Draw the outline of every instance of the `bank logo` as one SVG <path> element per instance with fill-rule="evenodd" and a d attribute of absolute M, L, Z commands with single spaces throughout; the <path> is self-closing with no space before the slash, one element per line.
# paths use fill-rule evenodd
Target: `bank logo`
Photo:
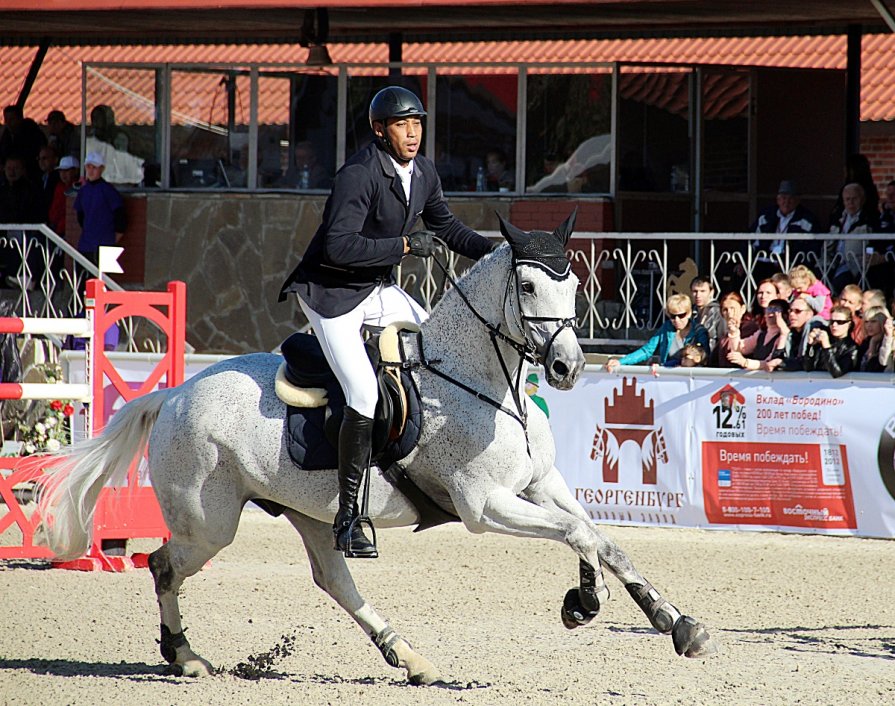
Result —
<path fill-rule="evenodd" d="M 603 424 L 597 423 L 590 459 L 602 462 L 602 482 L 618 483 L 620 450 L 626 441 L 634 441 L 641 450 L 642 484 L 657 484 L 657 462 L 668 463 L 668 455 L 662 428 L 655 424 L 654 400 L 646 402 L 644 388 L 637 392 L 636 377 L 629 381 L 626 377 L 622 379 L 621 390 L 614 388 L 611 403 L 608 398 L 604 400 Z"/>
<path fill-rule="evenodd" d="M 746 433 L 747 408 L 744 396 L 730 384 L 728 384 L 713 394 L 709 401 L 713 404 L 712 413 L 717 438 L 744 438 Z"/>
<path fill-rule="evenodd" d="M 881 478 L 888 493 L 895 501 L 895 415 L 886 422 L 881 432 L 878 448 L 878 466 Z"/>

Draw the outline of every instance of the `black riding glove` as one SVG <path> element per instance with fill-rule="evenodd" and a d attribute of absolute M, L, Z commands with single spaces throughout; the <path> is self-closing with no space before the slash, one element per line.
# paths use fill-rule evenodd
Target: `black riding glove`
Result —
<path fill-rule="evenodd" d="M 423 230 L 412 233 L 407 236 L 409 250 L 410 254 L 420 257 L 431 257 L 435 252 L 434 232 Z"/>

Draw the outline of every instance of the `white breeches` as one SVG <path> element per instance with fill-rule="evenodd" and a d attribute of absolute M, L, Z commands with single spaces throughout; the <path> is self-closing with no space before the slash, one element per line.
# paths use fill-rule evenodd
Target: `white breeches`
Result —
<path fill-rule="evenodd" d="M 360 414 L 370 418 L 374 416 L 378 393 L 375 373 L 365 352 L 361 329 L 364 324 L 383 328 L 397 321 L 409 321 L 420 323 L 428 317 L 427 312 L 397 285 L 379 285 L 359 304 L 351 312 L 332 318 L 322 317 L 298 297 L 299 303 L 320 342 L 324 355 L 340 384 L 348 405 Z"/>

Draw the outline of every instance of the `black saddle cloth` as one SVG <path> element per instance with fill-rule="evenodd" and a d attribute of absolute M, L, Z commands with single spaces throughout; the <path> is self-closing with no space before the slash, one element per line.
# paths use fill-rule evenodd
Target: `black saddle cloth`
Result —
<path fill-rule="evenodd" d="M 286 362 L 285 376 L 291 384 L 301 387 L 326 389 L 328 401 L 326 407 L 304 408 L 287 406 L 286 430 L 289 454 L 296 466 L 304 470 L 335 469 L 338 462 L 337 443 L 345 405 L 345 398 L 338 381 L 327 363 L 316 336 L 296 332 L 280 346 Z M 402 433 L 396 434 L 396 417 L 402 413 L 403 399 L 395 381 L 380 363 L 377 337 L 369 340 L 366 345 L 367 354 L 377 374 L 379 386 L 379 398 L 374 419 L 372 452 L 374 463 L 385 469 L 409 454 L 419 441 L 422 414 L 418 391 L 412 377 L 404 370 L 399 370 L 406 395 L 407 417 Z"/>

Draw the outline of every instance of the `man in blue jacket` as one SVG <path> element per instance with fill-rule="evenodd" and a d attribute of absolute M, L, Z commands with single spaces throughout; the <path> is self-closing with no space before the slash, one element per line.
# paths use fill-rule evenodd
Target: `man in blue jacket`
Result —
<path fill-rule="evenodd" d="M 85 159 L 86 179 L 78 191 L 74 206 L 82 232 L 77 245 L 78 250 L 94 264 L 98 264 L 98 251 L 101 246 L 113 246 L 123 238 L 126 222 L 126 218 L 123 200 L 117 189 L 103 178 L 105 166 L 103 155 L 99 152 L 90 152 Z"/>
<path fill-rule="evenodd" d="M 336 549 L 352 557 L 376 558 L 378 552 L 356 523 L 358 489 L 370 456 L 373 419 L 378 392 L 375 374 L 364 351 L 361 329 L 364 324 L 383 326 L 398 320 L 425 320 L 427 313 L 395 283 L 394 268 L 406 254 L 428 257 L 435 251 L 431 232 L 414 230 L 421 221 L 454 251 L 476 260 L 493 250 L 492 243 L 457 220 L 446 204 L 434 163 L 417 152 L 423 144 L 423 118 L 427 114 L 417 95 L 399 86 L 389 86 L 376 93 L 369 107 L 369 121 L 376 140 L 348 160 L 335 177 L 332 192 L 324 208 L 323 220 L 299 263 L 281 288 L 279 301 L 284 301 L 289 293 L 295 293 L 345 394 L 346 404 L 338 445 L 339 507 L 333 527 Z"/>

